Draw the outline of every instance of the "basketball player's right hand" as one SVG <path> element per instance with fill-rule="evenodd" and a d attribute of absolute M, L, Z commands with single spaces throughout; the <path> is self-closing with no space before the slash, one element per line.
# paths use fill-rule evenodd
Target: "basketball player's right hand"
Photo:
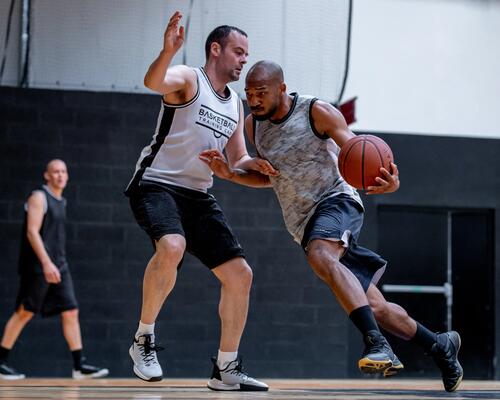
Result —
<path fill-rule="evenodd" d="M 184 41 L 185 34 L 184 33 L 184 27 L 182 26 L 179 27 L 179 22 L 183 15 L 177 10 L 171 17 L 167 26 L 166 30 L 164 34 L 164 43 L 163 50 L 167 53 L 175 54 L 182 45 Z"/>
<path fill-rule="evenodd" d="M 59 269 L 51 262 L 48 262 L 42 266 L 45 279 L 48 283 L 56 284 L 61 282 L 61 277 Z"/>

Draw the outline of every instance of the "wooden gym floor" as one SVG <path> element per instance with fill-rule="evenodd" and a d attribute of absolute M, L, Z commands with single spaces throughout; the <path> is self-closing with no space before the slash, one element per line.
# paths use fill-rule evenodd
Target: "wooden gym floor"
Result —
<path fill-rule="evenodd" d="M 270 392 L 214 392 L 205 388 L 206 379 L 166 379 L 161 382 L 153 383 L 143 382 L 137 379 L 108 379 L 85 381 L 77 381 L 70 379 L 27 379 L 19 381 L 0 381 L 0 399 L 91 399 L 96 400 L 119 399 L 132 399 L 151 400 L 168 399 L 191 400 L 214 399 L 223 400 L 246 399 L 287 400 L 315 400 L 332 399 L 355 400 L 373 400 L 440 399 L 446 398 L 461 399 L 500 399 L 500 381 L 464 381 L 456 393 L 447 393 L 443 390 L 441 381 L 437 380 L 370 379 L 348 380 L 265 380 L 270 386 Z"/>

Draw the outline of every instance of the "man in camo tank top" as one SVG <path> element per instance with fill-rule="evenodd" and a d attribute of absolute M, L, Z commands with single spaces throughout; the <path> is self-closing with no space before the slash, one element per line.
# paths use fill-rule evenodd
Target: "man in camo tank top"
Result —
<path fill-rule="evenodd" d="M 246 78 L 246 94 L 251 113 L 245 120 L 245 127 L 250 141 L 255 145 L 262 163 L 268 163 L 269 179 L 281 206 L 286 226 L 296 242 L 300 243 L 314 272 L 328 285 L 351 320 L 363 335 L 365 348 L 358 364 L 361 371 L 367 373 L 381 373 L 387 377 L 402 371 L 403 366 L 380 331 L 379 326 L 398 337 L 418 343 L 431 355 L 442 372 L 444 386 L 447 391 L 455 391 L 462 379 L 463 372 L 457 358 L 460 345 L 458 332 L 434 333 L 410 317 L 401 306 L 387 302 L 375 285 L 385 270 L 387 262 L 377 254 L 358 245 L 357 241 L 362 226 L 364 210 L 361 199 L 355 189 L 345 182 L 339 173 L 337 159 L 339 148 L 355 135 L 350 131 L 341 113 L 331 105 L 312 97 L 287 92 L 281 67 L 274 62 L 260 61 L 250 69 Z M 380 194 L 394 192 L 399 188 L 398 169 L 392 162 L 391 171 L 381 168 L 381 178 L 377 178 L 378 186 L 367 187 L 367 194 Z M 210 166 L 216 175 L 226 179 L 234 173 L 221 155 L 214 155 Z M 259 170 L 265 173 L 265 167 Z"/>

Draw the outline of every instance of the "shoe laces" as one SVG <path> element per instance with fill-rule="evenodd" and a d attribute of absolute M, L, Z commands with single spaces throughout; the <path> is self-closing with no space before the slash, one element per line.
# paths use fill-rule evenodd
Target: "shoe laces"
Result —
<path fill-rule="evenodd" d="M 152 334 L 147 334 L 142 336 L 144 337 L 144 343 L 142 344 L 135 340 L 138 347 L 139 345 L 140 352 L 142 359 L 146 366 L 150 366 L 150 364 L 158 364 L 156 356 L 156 352 L 163 350 L 165 348 L 158 346 L 154 343 L 152 343 Z"/>
<path fill-rule="evenodd" d="M 242 370 L 242 358 L 238 358 L 238 359 L 228 364 L 228 365 L 223 371 L 232 375 L 243 376 L 241 377 L 248 378 L 248 375 L 244 372 Z M 234 367 L 231 366 L 235 365 L 234 366 Z"/>
<path fill-rule="evenodd" d="M 378 334 L 367 334 L 364 339 L 366 346 L 366 351 L 369 352 L 387 352 L 388 348 L 388 344 L 383 336 Z"/>

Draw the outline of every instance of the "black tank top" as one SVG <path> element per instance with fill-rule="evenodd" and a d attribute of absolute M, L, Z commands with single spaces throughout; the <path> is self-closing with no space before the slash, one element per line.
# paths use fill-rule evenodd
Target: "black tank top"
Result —
<path fill-rule="evenodd" d="M 38 191 L 42 192 L 46 199 L 46 208 L 40 232 L 45 248 L 51 260 L 61 271 L 67 269 L 66 250 L 66 233 L 65 229 L 66 211 L 66 199 L 62 198 L 57 198 L 49 191 L 47 186 L 42 186 Z M 27 205 L 26 203 L 24 218 L 20 250 L 19 267 L 19 272 L 23 274 L 28 273 L 43 273 L 40 262 L 34 251 L 27 237 Z"/>

